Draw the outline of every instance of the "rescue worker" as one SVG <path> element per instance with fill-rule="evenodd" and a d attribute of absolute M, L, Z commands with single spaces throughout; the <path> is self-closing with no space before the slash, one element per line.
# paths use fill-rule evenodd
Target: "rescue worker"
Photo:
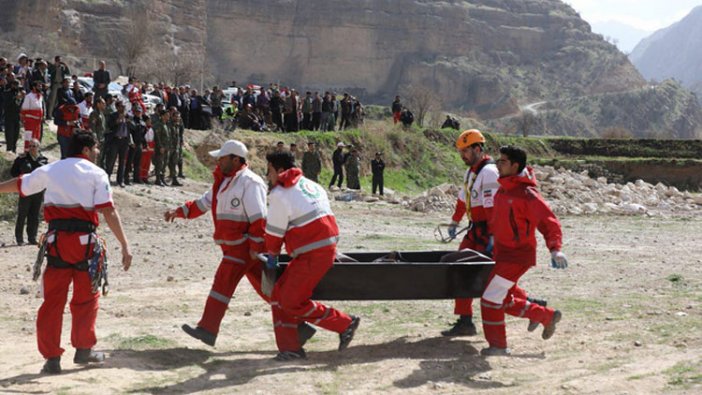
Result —
<path fill-rule="evenodd" d="M 321 172 L 321 168 L 322 164 L 321 157 L 320 153 L 316 149 L 316 144 L 311 141 L 307 143 L 308 149 L 303 155 L 301 165 L 304 176 L 315 182 L 318 182 L 318 177 Z"/>
<path fill-rule="evenodd" d="M 25 220 L 27 225 L 26 230 L 28 242 L 33 245 L 37 244 L 37 238 L 40 210 L 43 199 L 43 190 L 42 192 L 27 196 L 20 196 L 18 202 L 17 217 L 15 229 L 15 234 L 17 245 L 24 245 L 23 235 Z M 34 139 L 29 143 L 29 151 L 19 154 L 13 163 L 10 173 L 14 178 L 24 174 L 28 174 L 40 167 L 48 164 L 48 159 L 41 154 L 39 150 L 40 144 L 38 140 Z"/>
<path fill-rule="evenodd" d="M 31 92 L 27 93 L 25 96 L 21 106 L 20 115 L 23 125 L 24 152 L 28 151 L 29 141 L 32 139 L 42 140 L 42 124 L 44 116 L 43 106 L 42 85 L 41 81 L 33 81 L 31 88 Z"/>
<path fill-rule="evenodd" d="M 99 224 L 98 213 L 102 214 L 105 221 L 121 246 L 123 270 L 128 270 L 132 260 L 129 244 L 123 230 L 119 215 L 113 203 L 112 193 L 106 172 L 94 164 L 98 153 L 97 142 L 93 135 L 88 133 L 76 133 L 72 138 L 69 158 L 37 168 L 33 172 L 0 184 L 0 193 L 19 192 L 22 197 L 45 191 L 44 200 L 44 216 L 48 224 L 49 231 L 45 238 L 48 263 L 42 278 L 44 300 L 38 312 L 36 324 L 39 351 L 46 360 L 42 373 L 53 374 L 61 373 L 60 359 L 64 351 L 60 346 L 62 320 L 69 287 L 73 282 L 73 293 L 70 305 L 72 319 L 71 342 L 76 349 L 74 364 L 86 364 L 104 361 L 104 353 L 92 350 L 96 342 L 95 325 L 98 309 L 99 292 L 93 291 L 87 267 L 94 251 L 92 246 L 99 240 L 95 232 Z"/>
<path fill-rule="evenodd" d="M 517 317 L 527 318 L 544 326 L 542 337 L 545 341 L 552 337 L 562 316 L 561 311 L 531 303 L 523 296 L 524 292 L 518 289 L 517 282 L 536 262 L 536 230 L 541 232 L 551 253 L 551 267 L 565 269 L 568 263 L 565 254 L 561 253 L 562 241 L 562 233 L 560 223 L 536 188 L 536 181 L 532 168 L 526 167 L 527 153 L 518 147 L 506 146 L 500 149 L 500 158 L 497 162 L 500 187 L 494 198 L 494 208 L 490 223 L 494 238 L 494 256 L 495 264 L 481 299 L 481 311 L 485 336 L 489 346 L 481 350 L 481 356 L 501 356 L 510 355 L 510 351 L 507 347 L 505 323 L 505 313 Z"/>
<path fill-rule="evenodd" d="M 78 105 L 67 103 L 57 106 L 54 112 L 54 124 L 58 126 L 57 131 L 57 139 L 60 147 L 61 159 L 67 158 L 72 136 L 76 130 L 80 130 L 81 126 L 81 120 L 80 109 Z"/>
<path fill-rule="evenodd" d="M 347 179 L 347 187 L 350 189 L 359 190 L 361 189 L 360 182 L 360 159 L 359 155 L 358 150 L 349 146 L 350 150 L 351 151 L 347 154 L 347 158 L 345 162 L 345 167 Z"/>
<path fill-rule="evenodd" d="M 488 227 L 488 220 L 491 216 L 495 194 L 499 188 L 497 167 L 492 159 L 485 151 L 485 138 L 479 130 L 471 129 L 460 133 L 455 145 L 464 163 L 469 167 L 464 176 L 463 185 L 459 194 L 448 232 L 453 239 L 456 235 L 457 227 L 461 220 L 465 216 L 470 227 L 460 244 L 459 251 L 468 248 L 490 256 L 491 252 L 491 233 Z M 460 316 L 451 328 L 441 332 L 443 336 L 472 336 L 476 334 L 476 327 L 472 321 L 473 311 L 471 298 L 455 299 L 454 314 Z"/>
<path fill-rule="evenodd" d="M 158 113 L 158 117 L 153 125 L 154 133 L 154 142 L 155 144 L 153 160 L 155 168 L 156 178 L 155 185 L 162 186 L 166 186 L 165 177 L 165 169 L 169 162 L 169 148 L 171 145 L 171 134 L 167 125 L 170 115 L 167 110 L 163 109 Z"/>
<path fill-rule="evenodd" d="M 165 212 L 165 220 L 171 222 L 176 218 L 195 219 L 211 209 L 215 225 L 214 242 L 222 248 L 223 257 L 216 272 L 213 285 L 206 302 L 202 317 L 195 328 L 186 324 L 181 327 L 187 334 L 210 346 L 214 346 L 223 318 L 233 294 L 241 278 L 245 275 L 258 294 L 268 303 L 269 299 L 261 292 L 261 282 L 262 264 L 255 255 L 264 249 L 264 230 L 266 215 L 266 201 L 267 187 L 262 178 L 249 169 L 247 162 L 248 151 L 245 145 L 239 141 L 229 140 L 224 143 L 219 150 L 211 151 L 210 155 L 217 159 L 217 166 L 213 174 L 215 183 L 200 199 L 186 202 L 183 206 Z M 301 328 L 302 343 L 310 338 L 315 332 L 312 327 Z"/>
<path fill-rule="evenodd" d="M 456 237 L 457 228 L 464 215 L 468 218 L 469 228 L 459 246 L 459 250 L 471 249 L 488 256 L 492 256 L 492 231 L 489 226 L 489 220 L 492 216 L 495 195 L 499 187 L 498 179 L 499 175 L 495 162 L 485 151 L 485 138 L 479 130 L 471 129 L 463 132 L 456 141 L 456 147 L 463 161 L 469 168 L 465 173 L 463 186 L 459 194 L 448 232 L 451 237 Z M 450 337 L 461 336 L 474 336 L 477 332 L 472 319 L 473 314 L 472 299 L 468 298 L 455 299 L 454 314 L 460 316 L 450 329 L 442 331 L 442 335 Z M 547 302 L 543 300 L 529 298 L 524 290 L 515 286 L 515 293 L 533 303 L 545 306 Z M 527 328 L 531 329 L 539 323 L 533 323 Z M 471 199 L 466 199 L 469 194 Z"/>
<path fill-rule="evenodd" d="M 292 258 L 283 274 L 276 282 L 271 295 L 272 314 L 276 341 L 280 353 L 273 359 L 280 361 L 307 358 L 299 338 L 298 325 L 302 322 L 307 322 L 340 334 L 339 352 L 348 347 L 360 322 L 360 318 L 352 316 L 320 303 L 310 300 L 313 290 L 334 263 L 339 232 L 326 192 L 321 186 L 302 176 L 302 171 L 294 165 L 294 158 L 290 152 L 273 152 L 267 155 L 268 167 L 267 177 L 272 188 L 269 197 L 269 213 L 265 229 L 265 250 L 268 254 L 267 267 L 274 268 L 277 264 L 277 258 L 284 242 L 287 252 Z"/>

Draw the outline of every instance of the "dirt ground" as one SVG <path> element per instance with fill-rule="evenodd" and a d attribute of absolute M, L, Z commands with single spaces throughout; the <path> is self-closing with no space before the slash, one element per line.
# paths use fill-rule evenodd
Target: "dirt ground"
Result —
<path fill-rule="evenodd" d="M 542 341 L 539 331 L 528 334 L 526 320 L 508 319 L 508 336 L 513 357 L 484 359 L 477 354 L 485 344 L 481 329 L 476 337 L 445 339 L 438 333 L 454 320 L 451 301 L 339 302 L 330 304 L 363 318 L 350 349 L 337 353 L 338 335 L 320 330 L 307 346 L 307 361 L 280 364 L 270 360 L 276 353 L 269 310 L 244 279 L 235 294 L 214 349 L 184 335 L 179 326 L 197 323 L 221 253 L 210 239 L 212 227 L 209 214 L 191 222 L 163 223 L 161 212 L 203 192 L 208 185 L 187 180 L 181 189 L 135 186 L 115 191 L 115 199 L 133 247 L 134 263 L 129 273 L 118 270 L 116 240 L 108 235 L 113 261 L 110 275 L 111 293 L 100 300 L 97 347 L 110 355 L 105 364 L 87 369 L 73 364 L 70 343 L 70 311 L 65 308 L 63 375 L 39 376 L 43 361 L 36 348 L 35 317 L 41 301 L 36 294 L 39 286 L 31 281 L 30 266 L 37 252 L 34 246 L 13 246 L 13 223 L 0 223 L 0 240 L 8 245 L 0 249 L 0 319 L 3 335 L 0 339 L 0 393 L 106 393 L 462 393 L 627 393 L 702 393 L 702 222 L 699 213 L 661 218 L 600 216 L 563 218 L 565 251 L 572 265 L 565 271 L 549 269 L 546 248 L 539 242 L 539 264 L 524 276 L 522 286 L 563 312 L 563 320 L 552 340 Z M 342 230 L 341 251 L 455 249 L 457 242 L 446 246 L 433 240 L 433 226 L 447 220 L 448 214 L 419 214 L 383 203 L 332 203 Z"/>

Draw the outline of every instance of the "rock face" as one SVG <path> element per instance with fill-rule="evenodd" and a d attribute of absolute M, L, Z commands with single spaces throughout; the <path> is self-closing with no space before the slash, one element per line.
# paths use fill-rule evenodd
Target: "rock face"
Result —
<path fill-rule="evenodd" d="M 440 92 L 443 107 L 475 112 L 485 117 L 495 117 L 516 111 L 519 103 L 541 98 L 566 97 L 625 90 L 642 86 L 644 81 L 622 53 L 595 34 L 571 7 L 557 0 L 394 1 L 390 0 L 257 0 L 230 1 L 222 0 L 125 0 L 121 1 L 47 0 L 40 7 L 36 1 L 21 2 L 0 0 L 0 15 L 9 46 L 20 44 L 23 49 L 71 54 L 82 60 L 108 56 L 115 51 L 107 45 L 105 36 L 129 28 L 125 15 L 138 4 L 148 9 L 161 50 L 187 50 L 206 60 L 210 72 L 220 81 L 236 80 L 263 83 L 275 81 L 300 87 L 344 89 L 360 94 L 367 100 L 385 102 L 409 84 Z"/>
<path fill-rule="evenodd" d="M 695 88 L 702 94 L 702 42 L 702 6 L 698 6 L 680 21 L 664 29 L 658 31 L 638 44 L 630 55 L 631 60 L 645 78 L 650 79 L 662 80 L 670 78 L 674 78 L 680 81 L 689 88 Z"/>
<path fill-rule="evenodd" d="M 347 89 L 378 100 L 387 100 L 407 85 L 423 86 L 440 92 L 445 107 L 474 111 L 488 117 L 515 111 L 515 101 L 547 95 L 579 96 L 585 94 L 626 90 L 643 85 L 643 80 L 624 56 L 599 36 L 591 33 L 590 28 L 570 7 L 559 1 L 540 0 L 410 1 L 375 0 L 345 1 L 314 0 L 298 1 L 282 0 L 242 1 L 208 0 L 208 57 L 218 77 L 227 78 L 233 75 L 239 80 L 265 82 L 275 80 L 301 87 Z"/>

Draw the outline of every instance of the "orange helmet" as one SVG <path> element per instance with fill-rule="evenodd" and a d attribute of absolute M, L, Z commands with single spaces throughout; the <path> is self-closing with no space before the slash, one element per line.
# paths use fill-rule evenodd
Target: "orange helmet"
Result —
<path fill-rule="evenodd" d="M 462 150 L 475 144 L 480 143 L 485 143 L 486 140 L 480 131 L 476 129 L 471 129 L 463 131 L 456 141 L 456 147 L 458 150 Z"/>

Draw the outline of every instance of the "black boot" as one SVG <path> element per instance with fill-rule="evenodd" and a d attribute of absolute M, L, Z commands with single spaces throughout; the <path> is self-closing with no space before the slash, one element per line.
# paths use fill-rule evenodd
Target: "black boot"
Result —
<path fill-rule="evenodd" d="M 529 297 L 527 297 L 527 301 L 531 303 L 532 303 L 545 307 L 547 306 L 547 302 L 546 300 Z M 537 329 L 540 323 L 538 321 L 534 321 L 530 320 L 527 328 L 528 332 L 532 332 Z"/>
<path fill-rule="evenodd" d="M 174 187 L 183 186 L 177 179 L 177 177 L 173 177 L 170 185 Z"/>
<path fill-rule="evenodd" d="M 358 327 L 360 323 L 360 317 L 351 316 L 352 321 L 345 331 L 339 334 L 340 340 L 338 351 L 342 351 L 348 347 L 354 336 L 355 332 Z"/>
<path fill-rule="evenodd" d="M 51 358 L 47 359 L 41 371 L 41 373 L 46 374 L 60 374 L 62 371 L 60 364 L 60 361 L 61 357 L 53 357 L 55 358 Z"/>
<path fill-rule="evenodd" d="M 315 335 L 317 329 L 304 322 L 298 325 L 298 337 L 301 348 L 306 344 L 307 341 Z"/>
<path fill-rule="evenodd" d="M 282 351 L 277 354 L 272 360 L 279 362 L 291 361 L 295 360 L 306 359 L 306 354 L 303 348 L 298 351 Z"/>
<path fill-rule="evenodd" d="M 198 327 L 193 328 L 186 324 L 181 327 L 187 334 L 196 339 L 197 339 L 210 346 L 214 346 L 216 341 L 217 335 L 213 334 L 198 326 Z"/>
<path fill-rule="evenodd" d="M 166 186 L 166 185 L 162 178 L 157 176 L 156 180 L 154 184 L 154 185 L 159 186 Z"/>
<path fill-rule="evenodd" d="M 73 360 L 75 364 L 80 364 L 99 363 L 104 362 L 105 356 L 103 352 L 97 352 L 90 349 L 77 349 Z"/>
<path fill-rule="evenodd" d="M 468 336 L 473 336 L 477 334 L 476 328 L 472 320 L 472 316 L 461 315 L 457 321 L 453 325 L 450 329 L 441 332 L 442 335 L 447 337 Z"/>

